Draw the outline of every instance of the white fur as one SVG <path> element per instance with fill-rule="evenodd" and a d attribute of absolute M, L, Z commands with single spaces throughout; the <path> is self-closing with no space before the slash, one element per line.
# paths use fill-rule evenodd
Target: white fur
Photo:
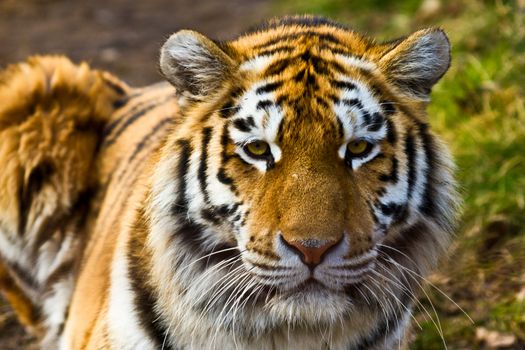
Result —
<path fill-rule="evenodd" d="M 251 71 L 256 73 L 259 72 L 263 71 L 273 60 L 273 56 L 257 56 L 255 57 L 242 63 L 239 68 L 242 71 Z"/>
<path fill-rule="evenodd" d="M 357 158 L 352 160 L 352 167 L 355 171 L 361 166 L 373 158 L 380 152 L 379 141 L 383 139 L 386 135 L 386 126 L 381 127 L 378 131 L 372 132 L 367 129 L 367 125 L 363 118 L 363 111 L 355 106 L 347 106 L 341 101 L 355 99 L 359 100 L 363 108 L 371 114 L 381 112 L 380 104 L 370 91 L 360 82 L 343 76 L 339 78 L 342 81 L 348 82 L 356 86 L 356 89 L 342 89 L 341 93 L 339 97 L 341 102 L 334 105 L 334 112 L 336 116 L 340 121 L 343 127 L 345 141 L 338 150 L 338 154 L 341 159 L 345 159 L 346 149 L 349 141 L 362 139 L 375 145 L 368 155 L 363 158 Z"/>
<path fill-rule="evenodd" d="M 275 162 L 279 161 L 282 155 L 281 150 L 277 142 L 278 130 L 284 116 L 283 111 L 275 104 L 265 110 L 258 110 L 257 105 L 260 101 L 269 100 L 275 103 L 275 97 L 273 93 L 268 93 L 259 95 L 255 92 L 257 88 L 266 82 L 261 82 L 248 90 L 241 98 L 240 109 L 235 115 L 241 118 L 251 116 L 254 118 L 256 127 L 247 132 L 243 132 L 232 126 L 229 127 L 230 137 L 237 146 L 236 150 L 240 157 L 247 162 L 254 165 L 257 169 L 264 173 L 267 167 L 266 161 L 254 159 L 245 153 L 242 146 L 254 141 L 259 140 L 267 142 L 269 145 Z"/>
<path fill-rule="evenodd" d="M 372 71 L 376 69 L 377 67 L 373 62 L 360 58 L 354 56 L 350 56 L 339 54 L 335 56 L 338 58 L 346 65 L 354 67 L 368 71 Z"/>
<path fill-rule="evenodd" d="M 415 158 L 416 182 L 414 184 L 412 194 L 411 203 L 412 207 L 416 208 L 422 203 L 424 192 L 427 182 L 427 178 L 426 174 L 428 167 L 426 156 L 422 143 L 421 139 L 416 135 L 414 136 Z"/>
<path fill-rule="evenodd" d="M 154 345 L 144 331 L 140 324 L 134 309 L 132 288 L 128 276 L 128 263 L 125 255 L 126 249 L 124 240 L 119 240 L 112 266 L 111 277 L 111 284 L 109 294 L 108 326 L 111 340 L 112 339 L 114 348 L 130 350 L 135 349 L 155 349 Z"/>
<path fill-rule="evenodd" d="M 56 337 L 60 327 L 65 321 L 66 312 L 70 302 L 75 283 L 75 279 L 72 273 L 69 275 L 53 285 L 51 293 L 47 296 L 43 302 L 43 310 L 46 317 L 45 323 L 47 327 L 47 331 L 42 343 L 44 348 L 49 345 L 58 343 Z"/>

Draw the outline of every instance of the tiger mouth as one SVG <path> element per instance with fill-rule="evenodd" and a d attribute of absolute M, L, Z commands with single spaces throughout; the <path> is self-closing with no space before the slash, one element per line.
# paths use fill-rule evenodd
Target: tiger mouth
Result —
<path fill-rule="evenodd" d="M 339 292 L 352 285 L 357 285 L 365 280 L 372 272 L 376 265 L 376 257 L 372 256 L 353 264 L 344 264 L 332 266 L 328 266 L 320 265 L 312 269 L 306 266 L 298 266 L 294 268 L 286 267 L 283 269 L 288 271 L 295 270 L 295 273 L 290 273 L 289 277 L 285 279 L 280 279 L 280 283 L 274 283 L 267 265 L 257 263 L 247 259 L 246 262 L 251 265 L 250 270 L 254 277 L 262 284 L 274 289 L 284 291 L 289 293 L 298 292 L 311 291 L 317 289 L 327 289 L 335 292 Z"/>

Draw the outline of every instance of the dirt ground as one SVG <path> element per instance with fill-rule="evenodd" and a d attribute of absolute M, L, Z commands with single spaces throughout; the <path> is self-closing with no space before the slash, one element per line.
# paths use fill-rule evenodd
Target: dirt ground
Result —
<path fill-rule="evenodd" d="M 151 83 L 160 79 L 157 69 L 158 51 L 164 40 L 172 33 L 180 29 L 193 29 L 216 39 L 227 39 L 268 16 L 268 0 L 156 0 L 140 1 L 118 0 L 0 0 L 0 66 L 21 60 L 30 55 L 48 53 L 58 53 L 65 54 L 77 61 L 86 60 L 96 67 L 107 69 L 135 85 Z"/>
<path fill-rule="evenodd" d="M 118 0 L 0 0 L 0 69 L 11 63 L 25 59 L 28 55 L 57 53 L 67 55 L 76 61 L 85 60 L 95 67 L 109 70 L 129 83 L 136 86 L 148 84 L 161 79 L 157 69 L 158 51 L 163 42 L 171 33 L 184 28 L 196 30 L 215 39 L 227 39 L 267 17 L 270 5 L 268 0 L 154 0 L 140 1 Z M 0 300 L 0 349 L 4 350 L 35 349 L 34 342 L 17 323 L 8 305 Z"/>

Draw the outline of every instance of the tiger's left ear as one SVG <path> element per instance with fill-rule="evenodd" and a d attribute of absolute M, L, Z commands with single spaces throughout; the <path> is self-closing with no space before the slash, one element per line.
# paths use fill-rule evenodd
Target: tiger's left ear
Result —
<path fill-rule="evenodd" d="M 234 64 L 232 59 L 212 41 L 203 35 L 193 31 L 187 30 L 182 30 L 170 36 L 161 49 L 160 60 L 160 68 L 163 75 L 176 88 L 178 97 L 189 97 L 195 99 L 204 98 L 218 88 L 221 84 L 233 71 Z"/>
<path fill-rule="evenodd" d="M 428 29 L 418 31 L 399 42 L 382 57 L 380 58 L 379 63 L 380 68 L 385 74 L 387 78 L 404 92 L 410 95 L 424 100 L 428 99 L 431 89 L 445 73 L 449 68 L 451 59 L 450 52 L 450 43 L 445 33 L 440 29 Z"/>

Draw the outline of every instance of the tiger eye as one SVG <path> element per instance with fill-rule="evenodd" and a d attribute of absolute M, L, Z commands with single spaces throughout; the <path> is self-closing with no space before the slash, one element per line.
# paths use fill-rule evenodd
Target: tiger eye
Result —
<path fill-rule="evenodd" d="M 364 140 L 356 140 L 348 143 L 347 147 L 347 151 L 349 155 L 354 157 L 356 156 L 360 156 L 364 154 L 368 151 L 370 147 L 370 143 Z"/>
<path fill-rule="evenodd" d="M 246 152 L 249 155 L 256 158 L 258 157 L 262 157 L 268 154 L 269 154 L 270 149 L 269 144 L 263 141 L 258 140 L 248 143 L 244 148 Z"/>

